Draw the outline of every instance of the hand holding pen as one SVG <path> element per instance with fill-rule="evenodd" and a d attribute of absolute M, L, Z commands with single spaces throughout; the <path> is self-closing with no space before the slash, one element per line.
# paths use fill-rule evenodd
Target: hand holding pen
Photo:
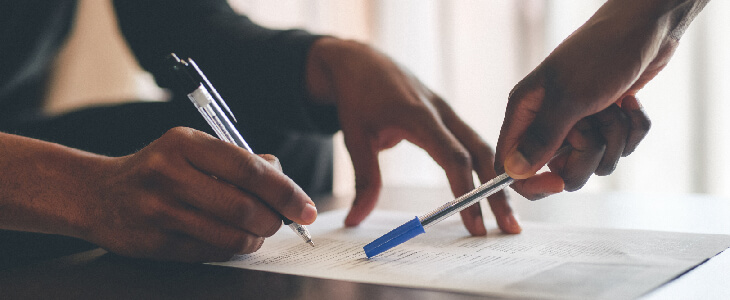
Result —
<path fill-rule="evenodd" d="M 186 90 L 188 97 L 219 138 L 224 141 L 238 146 L 253 154 L 253 151 L 223 111 L 224 109 L 235 119 L 228 106 L 192 59 L 185 61 L 178 58 L 175 54 L 171 54 L 169 60 L 173 70 L 177 75 L 181 86 Z M 283 222 L 287 225 L 308 244 L 314 246 L 310 233 L 306 227 L 283 217 Z"/>

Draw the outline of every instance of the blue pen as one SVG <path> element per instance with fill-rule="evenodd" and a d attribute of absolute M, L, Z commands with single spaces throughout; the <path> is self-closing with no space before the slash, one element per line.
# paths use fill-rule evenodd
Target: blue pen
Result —
<path fill-rule="evenodd" d="M 482 199 L 487 197 L 505 188 L 514 182 L 514 179 L 503 173 L 469 192 L 443 205 L 432 211 L 414 219 L 398 227 L 363 247 L 366 256 L 370 258 L 413 238 L 420 234 L 425 233 L 425 229 L 436 224 L 441 221 L 470 206 Z M 562 146 L 555 154 L 553 158 L 565 152 L 571 148 L 570 146 Z"/>
<path fill-rule="evenodd" d="M 470 206 L 478 201 L 499 191 L 515 181 L 505 173 L 481 185 L 472 191 L 457 198 L 447 203 L 432 211 L 414 219 L 400 226 L 363 247 L 368 259 L 398 245 L 420 234 L 425 233 L 425 229 L 437 223 Z"/>
<path fill-rule="evenodd" d="M 235 118 L 225 102 L 192 59 L 185 61 L 180 59 L 173 53 L 168 58 L 174 72 L 177 76 L 179 85 L 188 93 L 187 95 L 206 121 L 212 128 L 218 137 L 222 140 L 238 146 L 252 153 L 253 151 L 228 118 L 221 108 L 221 105 L 231 117 Z M 306 227 L 283 217 L 284 224 L 288 226 L 307 243 L 314 247 L 309 231 Z"/>

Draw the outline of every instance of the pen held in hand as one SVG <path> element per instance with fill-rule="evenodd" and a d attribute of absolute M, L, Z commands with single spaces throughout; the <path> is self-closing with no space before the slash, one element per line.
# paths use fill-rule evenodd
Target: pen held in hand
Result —
<path fill-rule="evenodd" d="M 441 206 L 398 227 L 363 247 L 366 256 L 370 258 L 409 240 L 420 234 L 425 233 L 425 229 L 463 210 L 481 200 L 505 188 L 513 183 L 514 179 L 503 173 L 465 194 Z M 563 146 L 555 153 L 554 158 L 569 150 L 571 146 Z"/>
<path fill-rule="evenodd" d="M 225 102 L 192 59 L 186 61 L 179 59 L 173 52 L 168 58 L 172 69 L 177 76 L 179 84 L 186 92 L 188 97 L 198 110 L 220 139 L 227 142 L 238 146 L 253 154 L 253 151 L 237 130 L 228 117 L 229 114 L 235 121 L 235 118 Z M 307 243 L 314 247 L 311 235 L 306 227 L 290 220 L 282 216 L 284 224 L 288 226 Z M 222 106 L 228 114 L 224 113 Z"/>

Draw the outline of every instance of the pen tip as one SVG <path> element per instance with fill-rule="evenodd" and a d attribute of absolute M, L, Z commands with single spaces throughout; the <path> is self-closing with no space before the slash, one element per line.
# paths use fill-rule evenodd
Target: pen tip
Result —
<path fill-rule="evenodd" d="M 306 242 L 311 245 L 313 247 L 315 247 L 314 243 L 312 243 L 314 242 L 310 240 Z"/>

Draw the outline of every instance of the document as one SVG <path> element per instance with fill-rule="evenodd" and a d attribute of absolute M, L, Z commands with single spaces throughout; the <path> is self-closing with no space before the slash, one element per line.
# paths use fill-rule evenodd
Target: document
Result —
<path fill-rule="evenodd" d="M 233 267 L 340 280 L 415 288 L 433 289 L 511 298 L 554 299 L 621 299 L 636 298 L 677 277 L 730 247 L 730 235 L 716 235 L 613 229 L 584 228 L 542 223 L 522 222 L 523 232 L 517 235 L 502 234 L 493 222 L 487 226 L 489 234 L 485 237 L 471 237 L 456 216 L 426 229 L 426 233 L 370 259 L 363 252 L 363 246 L 414 217 L 401 212 L 376 211 L 357 228 L 343 228 L 345 211 L 321 213 L 316 222 L 309 227 L 316 247 L 311 247 L 290 231 L 282 230 L 266 241 L 260 250 L 252 254 L 236 256 L 231 261 L 217 264 Z"/>

